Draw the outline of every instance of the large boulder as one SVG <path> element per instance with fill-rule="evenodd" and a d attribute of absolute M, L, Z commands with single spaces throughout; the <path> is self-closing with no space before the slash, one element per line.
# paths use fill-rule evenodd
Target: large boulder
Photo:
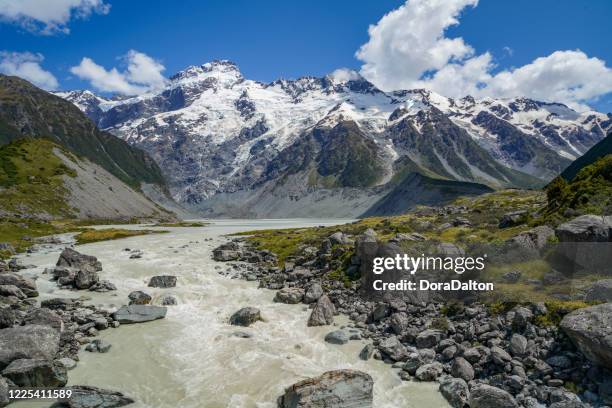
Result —
<path fill-rule="evenodd" d="M 73 268 L 78 270 L 83 269 L 90 269 L 96 271 L 102 271 L 102 266 L 95 256 L 93 256 L 82 254 L 71 248 L 65 248 L 60 255 L 56 264 L 57 267 Z"/>
<path fill-rule="evenodd" d="M 478 384 L 472 388 L 470 392 L 469 403 L 470 408 L 518 408 L 518 404 L 511 394 L 499 388 L 484 384 Z"/>
<path fill-rule="evenodd" d="M 373 403 L 373 379 L 369 374 L 355 370 L 336 370 L 323 373 L 320 377 L 306 379 L 297 383 L 286 389 L 284 395 L 278 398 L 278 408 L 371 408 Z"/>
<path fill-rule="evenodd" d="M 134 400 L 119 392 L 112 391 L 90 386 L 82 386 L 77 385 L 69 387 L 72 391 L 72 395 L 68 400 L 56 403 L 51 408 L 116 408 L 126 406 L 135 402 Z"/>
<path fill-rule="evenodd" d="M 516 211 L 507 213 L 502 216 L 499 222 L 498 227 L 502 229 L 512 227 L 524 223 L 527 217 L 527 212 L 523 210 Z"/>
<path fill-rule="evenodd" d="M 420 381 L 434 381 L 444 372 L 444 368 L 442 364 L 438 362 L 433 362 L 431 363 L 425 364 L 421 366 L 416 370 L 415 377 Z"/>
<path fill-rule="evenodd" d="M 252 307 L 246 307 L 239 310 L 233 314 L 230 318 L 230 324 L 235 325 L 247 327 L 256 322 L 262 320 L 260 310 L 256 308 Z"/>
<path fill-rule="evenodd" d="M 612 216 L 582 215 L 560 225 L 556 228 L 555 233 L 560 242 L 612 242 Z"/>
<path fill-rule="evenodd" d="M 38 293 L 36 284 L 33 280 L 14 273 L 0 273 L 0 285 L 7 285 L 14 286 L 18 288 L 28 297 L 37 297 Z"/>
<path fill-rule="evenodd" d="M 585 292 L 585 302 L 612 302 L 612 279 L 603 279 L 605 280 L 600 280 L 591 285 Z"/>
<path fill-rule="evenodd" d="M 88 268 L 84 268 L 79 270 L 75 273 L 74 280 L 74 286 L 78 289 L 88 289 L 97 284 L 100 280 L 99 276 L 95 270 Z"/>
<path fill-rule="evenodd" d="M 327 295 L 324 295 L 319 298 L 312 311 L 307 324 L 309 326 L 319 326 L 328 325 L 333 323 L 333 317 L 335 313 L 335 307 Z"/>
<path fill-rule="evenodd" d="M 474 377 L 475 374 L 472 365 L 465 359 L 461 357 L 456 357 L 451 367 L 451 373 L 453 377 L 461 378 L 466 381 L 471 381 Z"/>
<path fill-rule="evenodd" d="M 380 342 L 378 347 L 380 351 L 390 358 L 395 361 L 400 361 L 404 359 L 407 355 L 407 351 L 406 347 L 402 344 L 396 336 L 391 336 L 386 338 Z"/>
<path fill-rule="evenodd" d="M 43 308 L 36 308 L 29 312 L 24 319 L 25 324 L 48 326 L 53 328 L 60 332 L 64 331 L 64 322 L 62 318 L 56 313 L 49 309 Z"/>
<path fill-rule="evenodd" d="M 146 305 L 132 304 L 134 305 L 123 306 L 113 314 L 114 319 L 118 321 L 122 324 L 129 324 L 146 322 L 164 318 L 166 316 L 167 308 L 165 307 Z"/>
<path fill-rule="evenodd" d="M 297 304 L 301 302 L 304 297 L 304 290 L 300 288 L 283 288 L 276 293 L 274 300 L 274 302 L 289 304 Z"/>
<path fill-rule="evenodd" d="M 315 303 L 323 294 L 323 289 L 322 287 L 319 283 L 315 282 L 309 285 L 305 292 L 303 301 L 307 304 Z"/>
<path fill-rule="evenodd" d="M 528 250 L 533 250 L 538 251 L 544 248 L 549 239 L 555 235 L 555 231 L 551 227 L 543 225 L 521 233 L 509 240 L 513 243 L 519 246 Z"/>
<path fill-rule="evenodd" d="M 596 364 L 612 369 L 612 302 L 598 305 L 576 310 L 565 316 L 561 322 L 560 326 L 563 330 L 586 357 Z"/>
<path fill-rule="evenodd" d="M 66 385 L 67 381 L 67 370 L 61 363 L 50 360 L 42 359 L 18 359 L 13 361 L 2 371 L 2 375 L 18 386 L 23 387 L 62 387 Z"/>
<path fill-rule="evenodd" d="M 353 242 L 348 236 L 341 232 L 336 232 L 328 237 L 329 242 L 330 241 L 333 246 L 335 244 L 340 245 L 348 245 L 353 244 Z"/>
<path fill-rule="evenodd" d="M 0 369 L 5 367 L 15 360 L 20 359 L 45 359 L 50 360 L 54 358 L 59 349 L 60 333 L 51 327 L 38 325 L 24 325 L 0 330 Z"/>
<path fill-rule="evenodd" d="M 166 288 L 175 287 L 176 285 L 177 280 L 176 276 L 166 275 L 162 275 L 158 276 L 153 276 L 150 280 L 149 284 L 148 285 L 149 287 Z"/>
<path fill-rule="evenodd" d="M 470 393 L 466 381 L 460 378 L 447 377 L 440 381 L 439 391 L 453 408 L 462 408 L 467 405 Z"/>

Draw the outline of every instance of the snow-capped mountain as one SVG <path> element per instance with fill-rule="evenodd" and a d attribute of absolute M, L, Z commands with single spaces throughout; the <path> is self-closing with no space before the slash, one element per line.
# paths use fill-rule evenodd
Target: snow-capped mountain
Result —
<path fill-rule="evenodd" d="M 493 187 L 531 185 L 552 178 L 604 136 L 612 126 L 612 116 L 594 112 L 578 113 L 564 105 L 538 102 L 523 98 L 504 100 L 463 98 L 456 101 L 426 90 L 383 92 L 355 72 L 342 70 L 321 78 L 312 77 L 263 83 L 245 79 L 234 63 L 223 60 L 190 67 L 174 75 L 164 89 L 157 92 L 119 100 L 101 98 L 86 90 L 58 94 L 73 102 L 102 128 L 148 151 L 163 169 L 176 199 L 197 208 L 230 215 L 254 214 L 300 214 L 314 207 L 328 215 L 359 215 L 400 183 L 407 174 L 419 173 L 425 177 L 483 184 Z M 351 212 L 337 212 L 339 202 Z"/>

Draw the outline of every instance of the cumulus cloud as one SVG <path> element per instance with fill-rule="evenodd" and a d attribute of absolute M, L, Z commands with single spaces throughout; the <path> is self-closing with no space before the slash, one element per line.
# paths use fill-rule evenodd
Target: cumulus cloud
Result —
<path fill-rule="evenodd" d="M 0 20 L 18 24 L 30 31 L 37 32 L 44 34 L 65 33 L 69 33 L 68 22 L 74 18 L 88 18 L 92 13 L 107 14 L 110 9 L 110 5 L 104 3 L 104 0 L 0 0 Z"/>
<path fill-rule="evenodd" d="M 356 53 L 356 57 L 362 61 L 361 74 L 381 88 L 387 90 L 418 88 L 427 88 L 451 97 L 461 97 L 469 94 L 478 97 L 512 97 L 523 96 L 546 101 L 562 102 L 582 111 L 587 108 L 586 103 L 612 91 L 612 70 L 600 59 L 588 56 L 580 50 L 557 51 L 547 56 L 538 58 L 524 66 L 498 71 L 491 53 L 476 54 L 473 48 L 461 38 L 448 38 L 446 30 L 451 26 L 459 24 L 460 13 L 468 7 L 476 7 L 479 0 L 407 0 L 405 4 L 387 14 L 376 24 L 369 28 L 369 40 Z"/>
<path fill-rule="evenodd" d="M 330 77 L 335 81 L 341 83 L 347 82 L 353 80 L 357 80 L 361 77 L 356 71 L 346 68 L 337 69 L 330 74 Z"/>
<path fill-rule="evenodd" d="M 46 90 L 53 90 L 58 88 L 58 82 L 54 75 L 48 71 L 44 70 L 40 65 L 44 58 L 41 54 L 35 54 L 28 52 L 14 52 L 0 51 L 0 72 L 9 75 L 19 76 Z"/>
<path fill-rule="evenodd" d="M 136 95 L 160 88 L 165 84 L 167 80 L 161 73 L 166 69 L 162 64 L 145 54 L 131 49 L 122 59 L 126 63 L 127 67 L 123 72 L 114 67 L 108 70 L 94 62 L 91 58 L 85 57 L 81 60 L 80 64 L 71 68 L 70 72 L 82 79 L 90 82 L 93 87 L 102 92 L 111 92 L 126 95 Z"/>

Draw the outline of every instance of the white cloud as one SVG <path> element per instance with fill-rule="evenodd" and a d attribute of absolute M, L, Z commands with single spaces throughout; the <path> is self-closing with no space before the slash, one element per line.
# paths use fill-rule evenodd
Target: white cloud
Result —
<path fill-rule="evenodd" d="M 492 55 L 487 52 L 475 56 L 474 49 L 461 38 L 446 38 L 446 28 L 459 23 L 458 16 L 468 6 L 477 6 L 477 0 L 407 0 L 405 4 L 384 16 L 378 23 L 369 28 L 370 40 L 357 51 L 356 57 L 364 62 L 361 71 L 362 75 L 381 88 L 387 90 L 417 88 L 424 87 L 450 97 L 461 97 L 469 94 L 478 97 L 510 97 L 525 96 L 539 100 L 561 102 L 581 110 L 588 108 L 585 104 L 612 91 L 612 70 L 600 59 L 587 56 L 583 51 L 557 51 L 545 57 L 541 57 L 523 66 L 495 72 L 496 66 Z M 509 47 L 505 52 L 512 55 Z"/>
<path fill-rule="evenodd" d="M 53 90 L 58 88 L 58 81 L 52 73 L 43 69 L 40 64 L 45 58 L 40 54 L 35 54 L 27 52 L 22 53 L 2 51 L 0 54 L 0 72 L 9 75 L 19 76 L 46 90 Z"/>
<path fill-rule="evenodd" d="M 329 75 L 331 79 L 339 83 L 347 82 L 353 80 L 357 80 L 362 77 L 356 71 L 346 68 L 341 68 L 335 70 Z"/>
<path fill-rule="evenodd" d="M 166 69 L 162 64 L 143 53 L 131 49 L 122 59 L 126 62 L 127 66 L 126 71 L 119 71 L 116 67 L 108 70 L 94 62 L 93 60 L 87 57 L 83 58 L 79 65 L 73 67 L 69 70 L 81 79 L 89 81 L 93 87 L 100 91 L 117 93 L 125 95 L 135 95 L 144 93 L 151 90 L 159 89 L 166 83 L 166 79 L 161 73 Z"/>
<path fill-rule="evenodd" d="M 110 9 L 110 5 L 104 3 L 104 0 L 0 0 L 0 20 L 6 21 L 18 24 L 31 31 L 39 32 L 43 34 L 53 34 L 59 32 L 68 33 L 69 31 L 67 24 L 72 18 L 88 18 L 92 13 L 107 14 Z"/>

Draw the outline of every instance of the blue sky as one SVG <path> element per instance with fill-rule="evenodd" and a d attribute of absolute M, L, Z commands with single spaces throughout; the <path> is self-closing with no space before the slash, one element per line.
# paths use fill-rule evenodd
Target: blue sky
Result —
<path fill-rule="evenodd" d="M 36 0 L 0 0 L 0 48 L 5 59 L 23 53 L 32 53 L 36 64 L 56 78 L 58 89 L 92 88 L 91 75 L 75 75 L 71 68 L 79 65 L 85 56 L 108 71 L 115 66 L 119 73 L 125 72 L 128 61 L 123 57 L 132 49 L 144 54 L 165 67 L 161 73 L 167 77 L 189 65 L 200 64 L 213 59 L 230 59 L 237 63 L 245 77 L 263 81 L 307 75 L 323 75 L 342 67 L 355 69 L 383 88 L 423 85 L 450 96 L 483 86 L 468 81 L 460 88 L 452 89 L 442 76 L 433 77 L 438 70 L 458 68 L 456 61 L 466 62 L 482 56 L 487 67 L 476 74 L 461 72 L 462 76 L 491 76 L 531 64 L 539 57 L 546 57 L 560 50 L 580 50 L 592 63 L 594 58 L 604 63 L 606 69 L 612 66 L 612 23 L 612 1 L 604 0 L 514 0 L 510 1 L 482 0 L 475 6 L 475 0 L 451 0 L 458 3 L 453 11 L 440 6 L 436 13 L 457 18 L 457 24 L 442 24 L 443 38 L 461 38 L 469 49 L 455 52 L 441 64 L 414 61 L 415 56 L 381 49 L 373 43 L 359 59 L 355 55 L 362 45 L 375 42 L 368 32 L 368 25 L 378 23 L 385 14 L 401 7 L 407 8 L 404 14 L 398 13 L 398 22 L 381 22 L 380 40 L 384 43 L 422 41 L 423 49 L 436 49 L 427 38 L 412 38 L 410 33 L 401 33 L 402 27 L 427 31 L 428 20 L 436 21 L 428 14 L 413 13 L 410 9 L 426 4 L 429 0 L 395 1 L 390 0 L 362 1 L 335 0 L 331 1 L 185 1 L 97 0 L 105 9 L 72 8 L 68 16 L 41 15 L 27 9 L 16 15 L 4 3 L 36 3 Z M 547 93 L 543 90 L 530 96 L 544 99 L 557 97 L 580 103 L 585 102 L 601 111 L 612 111 L 612 99 L 609 92 L 598 94 L 596 88 L 578 96 L 558 90 Z M 530 92 L 533 87 L 558 86 L 545 81 L 502 91 L 501 78 L 484 79 L 493 96 L 508 96 L 502 92 Z M 588 76 L 606 77 L 608 71 L 595 67 L 593 71 L 568 74 L 581 76 L 577 81 L 588 81 Z M 557 62 L 577 56 L 558 55 Z M 611 84 L 606 80 L 601 83 L 602 93 Z M 405 24 L 403 18 L 420 20 Z M 553 68 L 543 66 L 545 76 Z M 410 70 L 420 64 L 423 70 Z M 68 0 L 57 0 L 59 7 Z M 398 65 L 408 68 L 397 70 Z"/>

